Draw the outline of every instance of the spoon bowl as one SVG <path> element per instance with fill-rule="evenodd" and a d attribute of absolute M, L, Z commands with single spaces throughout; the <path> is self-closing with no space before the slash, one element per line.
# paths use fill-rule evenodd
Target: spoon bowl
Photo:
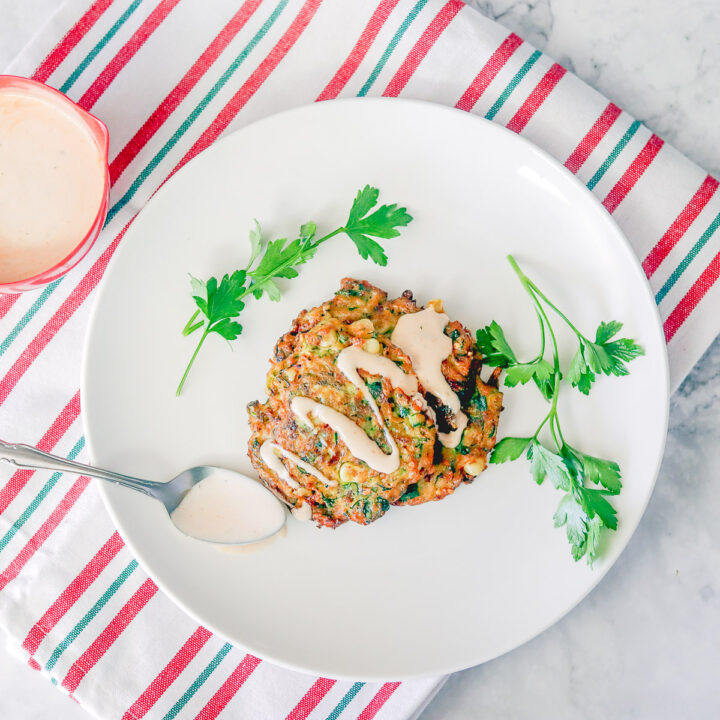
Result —
<path fill-rule="evenodd" d="M 279 495 L 260 482 L 236 471 L 210 466 L 198 466 L 185 470 L 169 481 L 163 482 L 146 480 L 68 460 L 22 444 L 11 444 L 0 440 L 0 459 L 19 468 L 40 469 L 84 475 L 108 481 L 138 491 L 161 502 L 178 530 L 195 539 L 222 545 L 245 545 L 266 540 L 278 533 L 285 525 L 287 514 L 283 507 L 288 504 Z M 245 525 L 245 533 L 241 534 L 243 527 L 237 527 L 237 537 L 232 533 L 235 522 Z"/>

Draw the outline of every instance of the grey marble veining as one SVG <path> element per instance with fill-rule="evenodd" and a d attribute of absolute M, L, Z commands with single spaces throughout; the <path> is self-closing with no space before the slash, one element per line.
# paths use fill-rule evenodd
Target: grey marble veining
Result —
<path fill-rule="evenodd" d="M 497 20 L 548 54 L 646 124 L 656 133 L 710 172 L 720 176 L 720 147 L 718 128 L 720 112 L 720 4 L 716 0 L 465 0 L 468 4 Z"/>

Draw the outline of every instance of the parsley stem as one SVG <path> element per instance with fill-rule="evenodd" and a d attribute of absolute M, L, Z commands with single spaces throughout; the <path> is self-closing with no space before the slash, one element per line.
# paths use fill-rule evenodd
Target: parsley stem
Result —
<path fill-rule="evenodd" d="M 313 243 L 310 247 L 313 248 L 317 248 L 321 244 L 338 234 L 345 231 L 345 227 L 340 227 L 329 233 Z"/>
<path fill-rule="evenodd" d="M 346 229 L 344 227 L 340 227 L 314 242 L 304 247 L 300 247 L 296 255 L 290 258 L 283 263 L 274 268 L 272 275 L 261 279 L 257 282 L 253 282 L 248 286 L 244 292 L 239 295 L 238 299 L 242 299 L 260 288 L 265 280 L 274 277 L 279 277 L 282 270 L 293 266 L 299 262 L 304 262 L 301 259 L 308 251 L 316 249 L 321 244 Z"/>
<path fill-rule="evenodd" d="M 563 436 L 560 425 L 559 416 L 556 412 L 554 419 L 555 423 L 555 427 L 560 438 L 560 442 L 558 446 L 559 451 L 566 443 Z M 557 439 L 556 442 L 557 445 Z"/>
<path fill-rule="evenodd" d="M 191 368 L 202 346 L 210 331 L 209 328 L 206 328 L 188 364 L 180 382 L 176 391 L 176 396 L 180 396 L 185 382 Z"/>
<path fill-rule="evenodd" d="M 556 337 L 546 312 L 535 293 L 532 283 L 528 284 L 523 282 L 524 287 L 535 304 L 537 313 L 542 325 L 546 326 L 551 339 L 553 350 L 554 381 L 552 403 L 550 410 L 541 423 L 535 433 L 534 438 L 536 440 L 540 431 L 549 420 L 550 422 L 550 431 L 558 449 L 559 450 L 564 442 L 557 420 L 557 408 L 560 384 L 560 367 L 558 346 Z M 512 256 L 508 256 L 510 261 L 519 272 L 519 270 Z M 541 355 L 544 354 L 544 344 L 545 334 L 543 329 L 543 351 Z M 559 433 L 560 441 L 558 439 Z"/>
<path fill-rule="evenodd" d="M 182 332 L 183 335 L 186 336 L 192 333 L 197 328 L 197 324 L 192 330 L 191 328 L 198 315 L 200 311 L 196 310 L 192 316 L 186 324 Z"/>
<path fill-rule="evenodd" d="M 534 291 L 538 297 L 539 297 L 560 316 L 576 335 L 580 338 L 586 339 L 583 335 L 574 325 L 570 320 L 538 287 L 532 280 L 526 276 L 517 263 L 512 255 L 508 255 L 507 258 L 509 262 L 525 287 Z"/>
<path fill-rule="evenodd" d="M 583 337 L 568 318 L 547 298 L 532 280 L 525 275 L 512 255 L 508 255 L 507 259 L 533 301 L 541 323 L 542 337 L 542 349 L 539 357 L 544 356 L 545 340 L 544 326 L 546 326 L 551 338 L 553 348 L 554 384 L 551 408 L 534 435 L 534 439 L 537 439 L 538 434 L 548 421 L 550 421 L 550 431 L 559 451 L 565 443 L 557 413 L 557 407 L 560 384 L 560 366 L 557 340 L 547 314 L 540 300 L 542 300 L 550 307 L 564 320 L 577 336 Z"/>
<path fill-rule="evenodd" d="M 285 268 L 290 267 L 297 263 L 299 255 L 308 251 L 310 248 L 315 249 L 321 244 L 338 234 L 345 231 L 345 227 L 340 227 L 329 233 L 316 241 L 307 247 L 301 249 L 297 256 L 290 258 L 281 265 L 274 269 L 273 274 L 276 275 Z M 197 355 L 210 331 L 207 326 L 193 354 L 177 389 L 176 396 L 180 395 L 187 377 Z M 187 336 L 202 326 L 203 322 L 195 323 L 200 311 L 196 310 L 183 329 L 183 335 Z M 262 287 L 263 283 L 266 278 L 262 278 L 257 282 L 253 281 L 237 296 L 237 300 L 241 300 Z"/>
<path fill-rule="evenodd" d="M 565 314 L 556 307 L 542 292 L 535 284 L 535 283 L 529 280 L 530 287 L 536 292 L 538 296 L 544 300 L 546 304 L 556 312 L 579 338 L 585 338 L 582 334 L 574 325 Z"/>
<path fill-rule="evenodd" d="M 546 343 L 545 329 L 543 320 L 541 315 L 537 307 L 535 309 L 539 324 L 540 328 L 541 338 L 541 346 L 540 350 L 538 354 L 532 362 L 538 362 L 544 358 Z"/>

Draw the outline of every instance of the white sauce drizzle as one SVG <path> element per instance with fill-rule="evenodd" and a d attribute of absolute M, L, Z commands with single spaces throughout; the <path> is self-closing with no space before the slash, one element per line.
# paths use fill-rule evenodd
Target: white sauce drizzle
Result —
<path fill-rule="evenodd" d="M 446 447 L 456 447 L 460 442 L 468 419 L 462 411 L 459 399 L 446 380 L 442 372 L 442 363 L 452 352 L 452 340 L 443 332 L 449 320 L 446 314 L 437 312 L 431 307 L 415 313 L 408 313 L 400 318 L 391 336 L 391 342 L 401 348 L 410 359 L 416 374 L 424 389 L 435 396 L 444 405 L 450 408 L 455 417 L 456 430 L 449 433 L 438 433 L 439 441 Z"/>
<path fill-rule="evenodd" d="M 390 359 L 381 355 L 370 353 L 357 346 L 350 346 L 341 351 L 336 360 L 336 365 L 354 385 L 361 390 L 376 414 L 379 414 L 372 395 L 356 370 L 361 369 L 373 375 L 380 375 L 388 379 L 393 386 L 400 389 L 411 396 L 418 391 L 418 381 L 415 375 L 406 373 Z"/>
<path fill-rule="evenodd" d="M 299 467 L 306 472 L 316 477 L 327 486 L 336 486 L 338 481 L 328 478 L 314 467 L 295 454 L 272 442 L 266 440 L 260 448 L 260 456 L 264 463 L 272 470 L 292 488 L 296 489 L 300 487 L 299 483 L 292 478 L 279 456 L 283 456 L 292 461 Z"/>
<path fill-rule="evenodd" d="M 388 431 L 375 400 L 358 371 L 362 369 L 371 374 L 385 377 L 396 387 L 412 397 L 418 396 L 418 381 L 415 375 L 406 373 L 390 359 L 364 350 L 358 346 L 350 346 L 341 351 L 336 360 L 337 367 L 362 393 L 366 401 L 370 406 L 377 421 L 383 428 L 386 441 L 391 450 L 390 454 L 384 453 L 370 437 L 352 420 L 340 412 L 305 397 L 295 397 L 291 403 L 291 408 L 298 418 L 307 424 L 312 425 L 308 414 L 313 411 L 317 418 L 331 427 L 338 433 L 354 456 L 366 462 L 370 467 L 385 474 L 393 473 L 399 466 L 399 452 L 393 437 Z"/>
<path fill-rule="evenodd" d="M 294 414 L 306 425 L 313 426 L 309 416 L 311 412 L 322 422 L 330 426 L 340 437 L 354 456 L 365 462 L 372 468 L 381 473 L 389 474 L 395 471 L 399 466 L 399 452 L 394 440 L 385 426 L 376 404 L 367 389 L 367 399 L 384 430 L 386 441 L 391 449 L 391 453 L 387 454 L 349 417 L 332 408 L 305 397 L 297 396 L 291 402 L 291 408 Z"/>
<path fill-rule="evenodd" d="M 438 430 L 438 438 L 443 446 L 450 448 L 456 448 L 461 442 L 463 433 L 468 423 L 468 418 L 463 412 L 455 413 L 455 421 L 457 425 L 456 429 L 447 433 L 439 432 Z"/>
<path fill-rule="evenodd" d="M 357 370 L 361 369 L 371 374 L 386 377 L 393 386 L 401 390 L 417 401 L 428 416 L 435 420 L 435 414 L 419 392 L 418 379 L 425 389 L 453 412 L 456 429 L 446 433 L 438 432 L 439 441 L 446 447 L 454 448 L 460 443 L 468 421 L 467 416 L 462 412 L 459 398 L 449 385 L 442 372 L 442 363 L 452 352 L 452 340 L 443 332 L 450 318 L 445 314 L 428 308 L 421 311 L 404 315 L 400 318 L 390 338 L 410 359 L 416 374 L 407 374 L 389 358 L 368 352 L 357 346 L 346 347 L 337 357 L 336 363 L 341 372 L 360 390 L 382 428 L 392 453 L 387 454 L 350 418 L 334 409 L 307 397 L 297 396 L 291 402 L 291 409 L 298 419 L 307 426 L 313 427 L 310 413 L 337 432 L 352 454 L 378 472 L 390 474 L 399 468 L 399 452 L 393 437 L 388 430 L 373 396 Z M 327 485 L 337 485 L 336 481 L 327 478 L 296 455 L 271 442 L 265 442 L 260 449 L 261 458 L 266 465 L 293 488 L 299 488 L 299 484 L 290 476 L 280 456 L 293 460 L 304 470 L 318 478 Z M 311 506 L 304 504 L 292 511 L 297 518 L 305 520 Z"/>

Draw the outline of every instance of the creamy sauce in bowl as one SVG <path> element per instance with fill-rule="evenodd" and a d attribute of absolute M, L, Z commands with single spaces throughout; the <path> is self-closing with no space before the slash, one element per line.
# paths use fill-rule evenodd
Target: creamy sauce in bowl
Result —
<path fill-rule="evenodd" d="M 28 92 L 19 87 L 3 86 L 0 90 L 0 283 L 8 283 L 29 278 L 49 270 L 71 254 L 93 227 L 104 199 L 107 172 L 104 153 L 80 115 L 61 101 L 43 97 L 42 91 Z"/>
<path fill-rule="evenodd" d="M 230 471 L 215 468 L 210 474 L 190 489 L 170 517 L 181 532 L 194 538 L 216 543 L 231 544 L 242 544 L 264 539 L 284 528 L 286 514 L 283 505 L 259 482 Z"/>

